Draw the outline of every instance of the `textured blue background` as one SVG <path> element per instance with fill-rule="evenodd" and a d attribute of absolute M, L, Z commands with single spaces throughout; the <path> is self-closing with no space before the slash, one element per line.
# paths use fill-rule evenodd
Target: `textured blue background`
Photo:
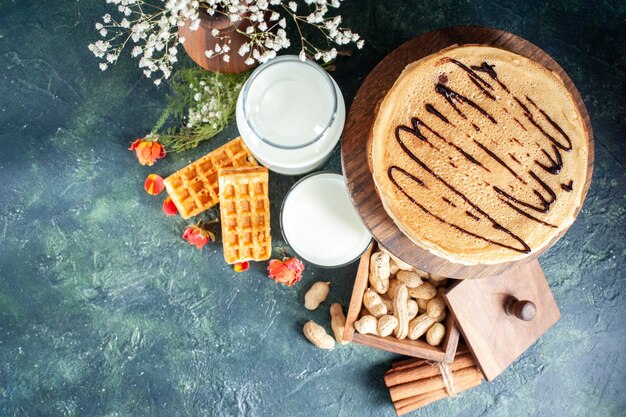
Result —
<path fill-rule="evenodd" d="M 247 274 L 236 274 L 224 264 L 219 244 L 199 252 L 179 239 L 184 221 L 166 218 L 160 211 L 161 198 L 147 197 L 141 183 L 150 171 L 165 176 L 236 134 L 234 124 L 216 139 L 191 152 L 169 156 L 152 168 L 139 166 L 127 149 L 131 140 L 148 132 L 163 108 L 166 85 L 157 90 L 128 57 L 103 74 L 85 45 L 97 38 L 93 25 L 105 11 L 104 0 L 0 1 L 0 416 L 390 416 L 394 414 L 381 377 L 395 355 L 355 345 L 328 352 L 315 349 L 301 335 L 301 326 L 310 317 L 328 326 L 327 304 L 312 314 L 302 307 L 303 292 L 318 278 L 332 281 L 331 301 L 348 302 L 356 265 L 334 270 L 307 268 L 303 281 L 294 288 L 284 288 L 265 278 L 264 265 L 254 265 Z M 414 414 L 424 416 L 626 416 L 626 344 L 625 261 L 626 187 L 624 131 L 626 13 L 624 1 L 405 1 L 353 0 L 341 8 L 346 24 L 367 38 L 367 47 L 350 58 L 340 58 L 334 75 L 349 103 L 364 78 L 377 62 L 404 41 L 431 29 L 458 24 L 478 24 L 509 30 L 539 45 L 557 60 L 576 83 L 589 110 L 595 131 L 596 158 L 593 183 L 583 210 L 570 232 L 540 259 L 562 312 L 562 320 L 493 383 L 486 384 L 453 400 L 439 402 Z M 271 175 L 272 222 L 276 247 L 282 246 L 277 220 L 283 195 L 298 178 Z M 339 150 L 325 168 L 340 172 Z"/>

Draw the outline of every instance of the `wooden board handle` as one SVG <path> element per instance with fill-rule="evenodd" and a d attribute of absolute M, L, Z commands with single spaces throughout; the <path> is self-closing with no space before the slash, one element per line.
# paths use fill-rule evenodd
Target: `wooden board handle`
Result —
<path fill-rule="evenodd" d="M 505 309 L 507 315 L 510 315 L 524 321 L 531 321 L 535 318 L 537 310 L 536 305 L 532 301 L 524 300 L 519 300 L 511 295 L 506 304 Z"/>

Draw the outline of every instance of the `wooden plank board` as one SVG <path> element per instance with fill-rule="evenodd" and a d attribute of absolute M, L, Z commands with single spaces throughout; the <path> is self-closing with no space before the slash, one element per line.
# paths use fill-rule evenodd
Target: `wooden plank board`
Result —
<path fill-rule="evenodd" d="M 368 76 L 357 93 L 347 118 L 342 144 L 342 163 L 348 189 L 353 202 L 364 222 L 375 238 L 386 249 L 404 261 L 422 270 L 440 275 L 459 279 L 483 277 L 497 275 L 516 267 L 535 258 L 557 241 L 567 229 L 557 236 L 543 249 L 518 262 L 509 262 L 492 265 L 467 266 L 449 262 L 417 246 L 402 233 L 385 211 L 377 194 L 369 166 L 369 143 L 371 129 L 376 116 L 378 104 L 384 97 L 406 65 L 410 63 L 454 44 L 483 44 L 499 47 L 535 60 L 558 74 L 573 97 L 583 118 L 589 137 L 588 169 L 584 193 L 586 194 L 591 180 L 594 154 L 592 126 L 587 111 L 579 93 L 571 80 L 562 68 L 546 53 L 531 42 L 505 31 L 475 26 L 458 26 L 439 30 L 420 35 L 399 47 L 380 62 Z"/>
<path fill-rule="evenodd" d="M 534 260 L 517 269 L 498 276 L 481 279 L 461 281 L 449 290 L 445 296 L 447 303 L 456 316 L 458 325 L 487 380 L 493 380 L 520 355 L 524 352 L 560 318 L 560 312 L 538 261 Z M 506 314 L 505 306 L 510 296 L 535 303 L 537 310 L 535 318 L 531 321 L 524 321 Z"/>
<path fill-rule="evenodd" d="M 374 247 L 374 243 L 372 243 L 361 257 L 358 268 L 348 309 L 344 331 L 343 340 L 352 341 L 355 331 L 354 324 L 357 320 L 362 307 L 362 301 L 363 295 L 368 285 L 369 261 Z"/>

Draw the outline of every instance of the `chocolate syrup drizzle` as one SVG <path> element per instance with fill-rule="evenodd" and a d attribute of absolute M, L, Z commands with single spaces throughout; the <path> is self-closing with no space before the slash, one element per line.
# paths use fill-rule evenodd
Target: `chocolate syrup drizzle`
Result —
<path fill-rule="evenodd" d="M 438 83 L 435 88 L 437 92 L 443 96 L 446 100 L 454 109 L 459 115 L 465 119 L 467 119 L 467 117 L 457 106 L 456 102 L 465 103 L 469 105 L 478 111 L 493 123 L 497 125 L 497 121 L 487 112 L 474 102 L 468 98 L 460 94 L 440 83 Z"/>
<path fill-rule="evenodd" d="M 549 153 L 545 149 L 541 149 L 543 154 L 547 157 L 551 165 L 545 165 L 536 159 L 534 162 L 546 171 L 554 175 L 558 174 L 563 166 L 562 158 L 560 152 L 556 146 L 552 144 L 552 149 L 555 154 L 554 160 Z"/>
<path fill-rule="evenodd" d="M 448 60 L 458 66 L 462 69 L 467 73 L 469 78 L 475 86 L 481 90 L 485 96 L 486 96 L 490 99 L 495 101 L 496 97 L 491 94 L 485 87 L 489 88 L 489 89 L 493 90 L 493 87 L 479 76 L 478 74 L 457 60 L 448 58 L 443 60 Z"/>
<path fill-rule="evenodd" d="M 436 116 L 440 119 L 446 123 L 451 125 L 455 127 L 446 117 L 435 108 L 432 104 L 429 103 L 425 105 L 425 109 L 430 113 Z"/>
<path fill-rule="evenodd" d="M 571 140 L 553 120 L 542 110 L 540 111 L 552 126 L 556 126 L 557 131 L 567 140 L 568 145 L 562 145 L 559 141 L 544 130 L 538 123 L 528 108 L 518 98 L 514 96 L 514 100 L 523 108 L 525 117 L 547 138 L 554 144 L 562 150 L 571 151 L 572 147 Z M 532 102 L 528 97 L 525 98 Z"/>
<path fill-rule="evenodd" d="M 471 66 L 472 69 L 476 71 L 482 72 L 487 74 L 494 80 L 498 83 L 500 87 L 508 93 L 510 93 L 507 87 L 499 80 L 496 72 L 494 69 L 494 65 L 491 65 L 485 62 L 484 62 L 479 66 Z"/>
<path fill-rule="evenodd" d="M 425 183 L 414 175 L 403 169 L 395 165 L 388 168 L 387 175 L 391 182 L 414 204 L 427 214 L 432 216 L 437 220 L 473 237 L 519 252 L 526 253 L 530 253 L 530 247 L 520 238 L 512 232 L 502 226 L 479 207 L 473 203 L 462 193 L 454 188 L 432 170 L 415 155 L 407 147 L 400 137 L 398 128 L 396 131 L 396 139 L 406 154 L 417 163 L 426 171 L 443 184 L 451 191 L 462 199 L 491 222 L 493 228 L 503 231 L 519 243 L 521 247 L 517 246 L 511 246 L 474 233 L 455 224 L 447 221 L 441 217 L 430 211 L 408 194 L 395 178 L 393 174 L 397 170 L 421 186 L 426 187 Z"/>
<path fill-rule="evenodd" d="M 511 158 L 512 159 L 517 163 L 521 165 L 521 163 L 512 153 L 508 153 L 508 154 Z"/>
<path fill-rule="evenodd" d="M 522 253 L 530 253 L 531 249 L 519 236 L 499 223 L 480 207 L 427 166 L 417 155 L 413 153 L 401 137 L 401 132 L 406 132 L 435 149 L 440 150 L 425 136 L 426 131 L 452 147 L 470 162 L 490 172 L 483 164 L 468 152 L 444 137 L 417 117 L 411 117 L 411 127 L 404 125 L 396 126 L 394 137 L 404 152 L 428 174 L 473 208 L 478 215 L 466 210 L 464 214 L 478 222 L 484 220 L 490 222 L 493 228 L 508 235 L 515 243 L 509 244 L 488 236 L 480 235 L 448 221 L 431 211 L 408 194 L 396 178 L 401 175 L 423 187 L 428 188 L 425 182 L 413 173 L 394 165 L 388 169 L 387 174 L 391 182 L 414 204 L 427 214 L 463 233 L 498 246 Z M 563 167 L 562 151 L 572 151 L 572 143 L 570 138 L 556 122 L 528 96 L 524 97 L 529 106 L 512 94 L 504 83 L 499 80 L 493 65 L 484 62 L 479 66 L 469 66 L 450 58 L 444 58 L 441 62 L 451 62 L 465 72 L 473 84 L 490 100 L 496 100 L 494 86 L 477 73 L 485 74 L 514 99 L 520 107 L 524 116 L 551 144 L 551 149 L 540 148 L 544 158 L 533 160 L 537 166 L 552 175 L 558 175 Z M 527 173 L 533 181 L 529 183 L 497 154 L 480 141 L 471 139 L 487 156 L 494 160 L 525 186 L 530 186 L 538 202 L 527 202 L 496 186 L 489 185 L 498 195 L 499 199 L 516 212 L 546 227 L 555 228 L 558 227 L 541 219 L 530 213 L 534 211 L 543 214 L 548 213 L 551 207 L 557 201 L 557 196 L 553 189 L 531 169 Z M 494 124 L 498 123 L 495 118 L 474 101 L 460 94 L 444 84 L 448 80 L 440 78 L 434 88 L 446 101 L 458 115 L 467 120 L 468 116 L 461 110 L 460 105 L 468 105 Z M 562 139 L 558 139 L 543 128 L 528 106 L 540 113 L 543 119 L 552 126 Z M 431 103 L 426 103 L 425 110 L 447 124 L 454 126 L 450 120 Z M 573 181 L 559 184 L 563 190 L 569 192 L 573 191 Z M 442 197 L 443 201 L 456 208 L 456 204 L 446 197 Z M 509 157 L 519 165 L 522 163 L 511 153 L 507 153 Z M 518 119 L 514 118 L 523 130 L 528 130 Z M 480 129 L 475 123 L 469 121 L 478 133 Z M 513 137 L 513 141 L 521 145 L 519 141 Z"/>
<path fill-rule="evenodd" d="M 567 192 L 569 192 L 573 191 L 573 180 L 570 180 L 567 184 L 563 183 L 561 184 L 561 188 Z"/>
<path fill-rule="evenodd" d="M 472 141 L 477 144 L 480 148 L 497 162 L 510 172 L 513 176 L 525 185 L 528 183 L 521 177 L 507 164 L 498 156 L 492 151 L 485 146 L 477 140 Z"/>
<path fill-rule="evenodd" d="M 524 131 L 527 131 L 527 128 L 516 118 L 514 118 L 514 119 Z"/>
<path fill-rule="evenodd" d="M 455 144 L 448 140 L 432 129 L 416 116 L 411 119 L 412 129 L 404 125 L 396 127 L 395 135 L 399 138 L 399 132 L 404 131 L 413 135 L 426 143 L 433 148 L 439 150 L 439 148 L 435 147 L 422 133 L 420 129 L 420 125 L 440 139 L 457 150 L 462 155 L 469 161 L 474 164 L 479 166 L 489 172 L 491 172 L 471 155 Z"/>
<path fill-rule="evenodd" d="M 480 218 L 477 216 L 468 211 L 466 211 L 465 214 L 469 217 L 470 217 L 475 220 L 478 221 L 480 221 Z"/>

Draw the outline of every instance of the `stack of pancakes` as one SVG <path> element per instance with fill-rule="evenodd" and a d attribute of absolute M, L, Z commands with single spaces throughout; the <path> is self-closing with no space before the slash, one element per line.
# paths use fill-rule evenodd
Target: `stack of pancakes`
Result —
<path fill-rule="evenodd" d="M 466 45 L 443 50 L 409 65 L 395 83 L 381 104 L 372 132 L 372 168 L 375 183 L 385 209 L 405 235 L 418 245 L 449 261 L 467 264 L 492 264 L 520 259 L 542 249 L 574 221 L 576 210 L 582 203 L 587 173 L 588 135 L 575 102 L 558 76 L 532 60 L 498 48 L 476 45 Z"/>

